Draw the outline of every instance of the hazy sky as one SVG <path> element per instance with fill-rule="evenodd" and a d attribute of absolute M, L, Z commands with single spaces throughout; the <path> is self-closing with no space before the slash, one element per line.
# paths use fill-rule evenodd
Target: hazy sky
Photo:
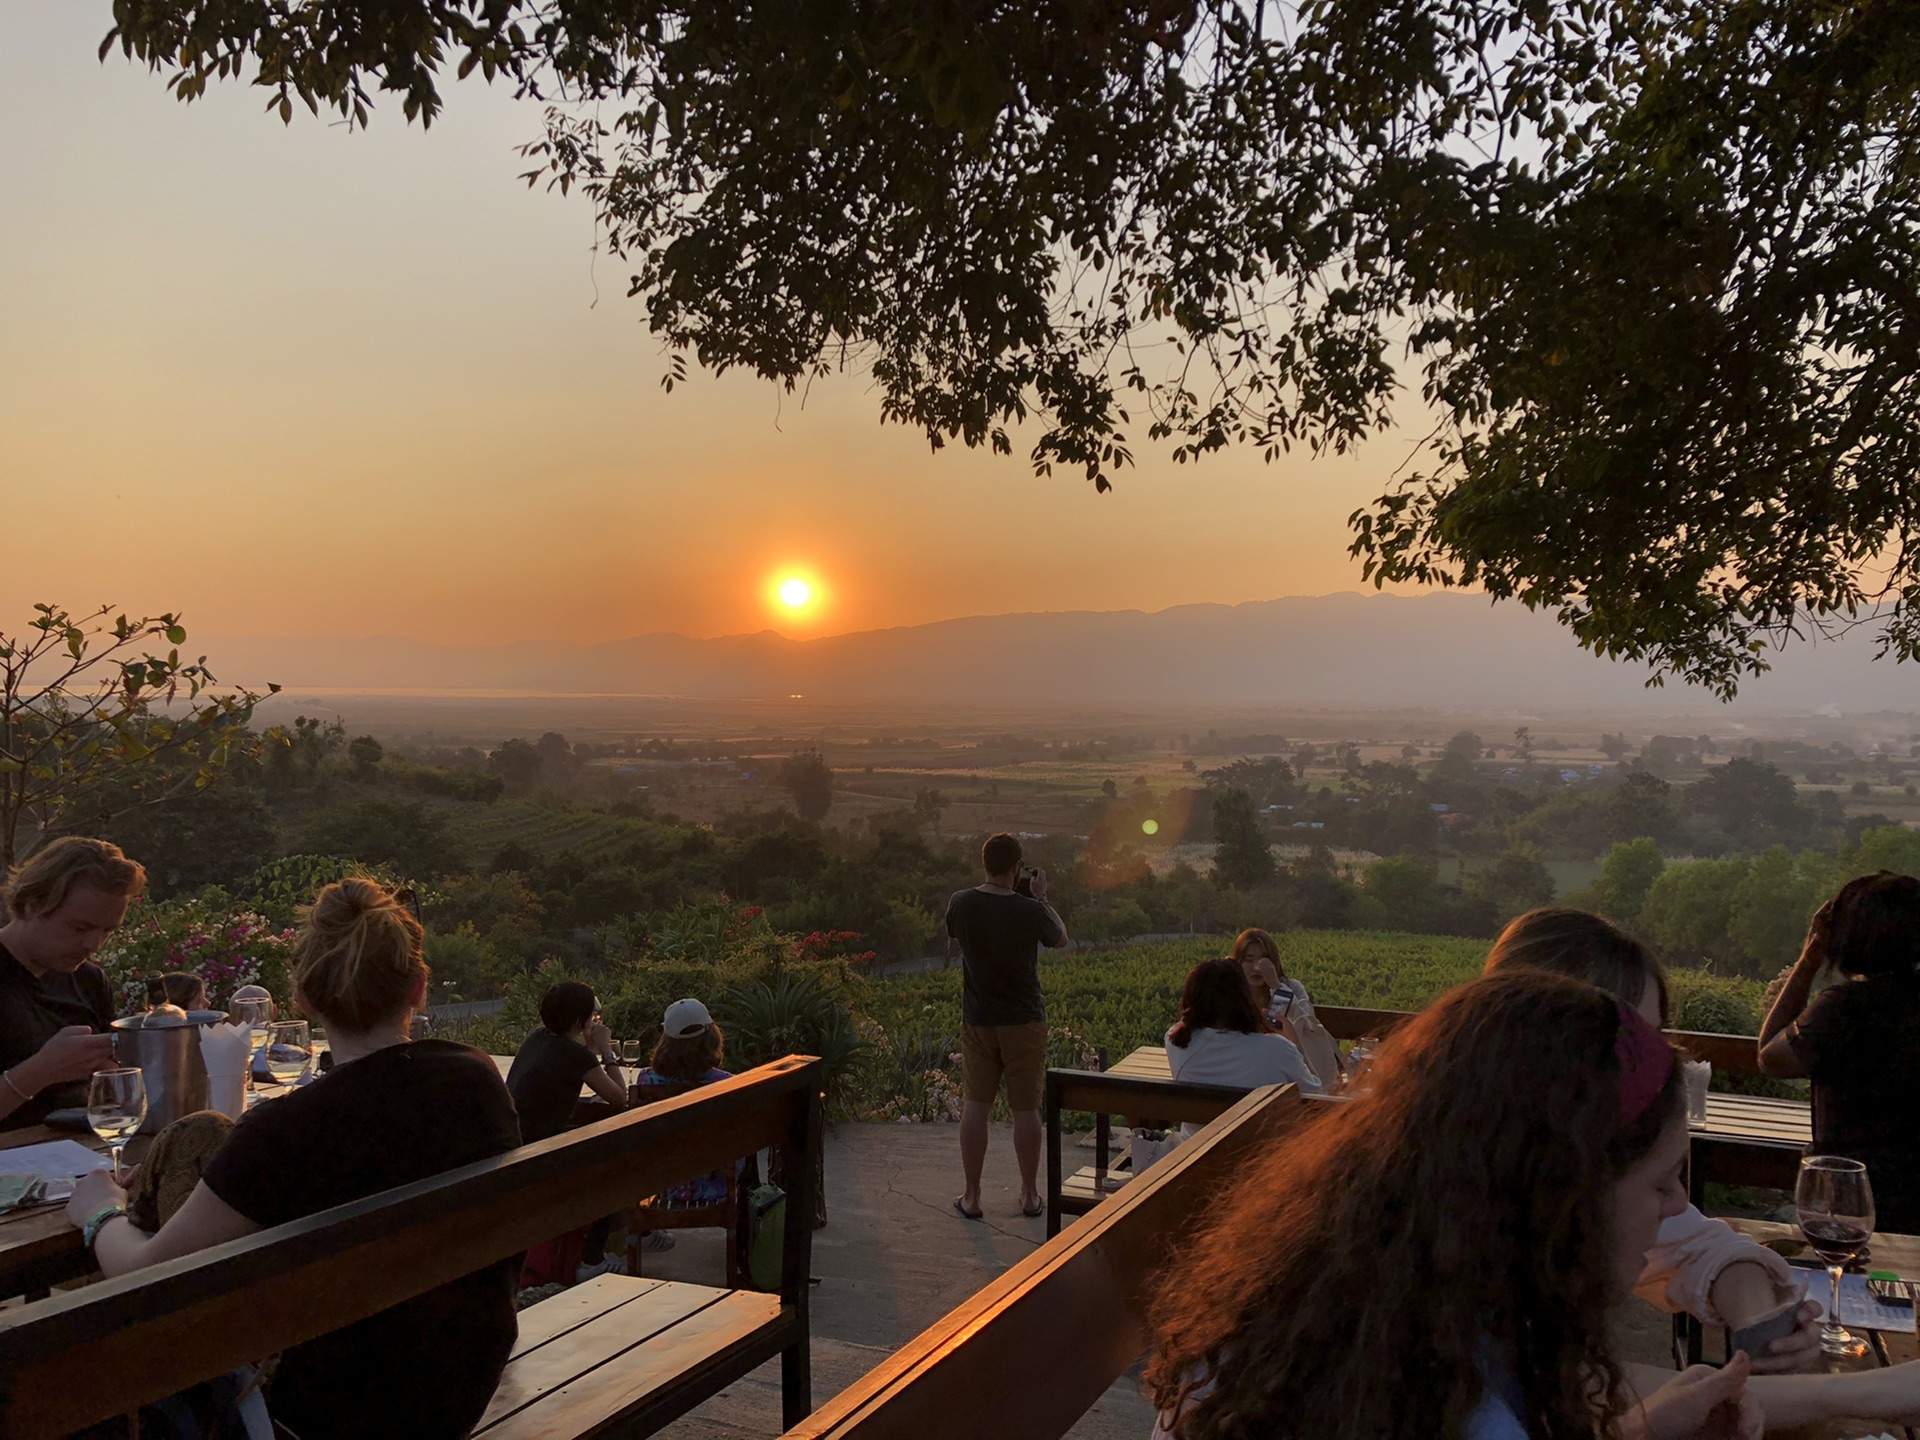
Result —
<path fill-rule="evenodd" d="M 1106 497 L 1075 475 L 1036 481 L 1024 459 L 928 448 L 917 432 L 880 425 L 876 399 L 858 376 L 819 386 L 802 402 L 743 376 L 661 393 L 665 361 L 617 262 L 595 254 L 588 205 L 521 185 L 514 145 L 537 136 L 539 113 L 475 82 L 455 87 L 441 121 L 424 134 L 384 101 L 364 133 L 298 113 L 291 128 L 264 114 L 265 92 L 232 83 L 185 107 L 143 68 L 94 55 L 112 14 L 100 0 L 0 0 L 0 129 L 11 141 L 0 211 L 0 494 L 11 542 L 0 580 L 0 629 L 14 629 L 35 600 L 181 611 L 199 634 L 399 634 L 437 640 L 602 639 L 666 629 L 704 636 L 766 627 L 769 579 L 791 568 L 816 575 L 828 595 L 813 628 L 832 632 L 1027 609 L 1144 608 L 1358 588 L 1344 522 L 1405 456 L 1401 441 L 1376 441 L 1356 459 L 1264 465 L 1249 451 L 1188 468 L 1149 455 Z"/>

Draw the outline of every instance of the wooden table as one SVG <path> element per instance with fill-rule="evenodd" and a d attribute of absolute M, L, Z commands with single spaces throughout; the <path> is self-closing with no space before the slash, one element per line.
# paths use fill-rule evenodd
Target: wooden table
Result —
<path fill-rule="evenodd" d="M 1690 1185 L 1697 1205 L 1708 1182 L 1765 1186 L 1788 1190 L 1793 1189 L 1801 1156 L 1812 1137 L 1810 1104 L 1802 1101 L 1710 1092 L 1704 1122 L 1690 1123 L 1691 1145 Z M 1110 1067 L 1110 1073 L 1148 1080 L 1172 1081 L 1164 1046 L 1141 1046 Z"/>
<path fill-rule="evenodd" d="M 1920 1280 L 1920 1237 L 1889 1232 L 1877 1232 L 1872 1236 L 1866 1268 L 1873 1271 L 1891 1271 L 1904 1280 Z M 1795 1262 L 1817 1260 L 1805 1245 L 1798 1226 L 1765 1221 L 1729 1218 L 1726 1223 Z M 1898 1363 L 1920 1357 L 1916 1336 L 1889 1332 L 1866 1332 L 1880 1342 L 1883 1363 Z M 1823 1269 L 1812 1270 L 1809 1295 L 1825 1303 L 1830 1293 Z"/>
<path fill-rule="evenodd" d="M 0 1298 L 42 1293 L 52 1285 L 78 1279 L 94 1271 L 91 1255 L 83 1247 L 81 1233 L 66 1217 L 64 1200 L 0 1212 Z M 91 1133 L 35 1125 L 0 1132 L 0 1149 L 9 1149 L 56 1140 L 71 1140 L 103 1156 L 103 1169 L 109 1147 Z M 122 1160 L 130 1165 L 140 1163 L 153 1137 L 139 1134 L 130 1141 Z M 294 1087 L 256 1082 L 253 1094 L 261 1100 L 276 1098 Z"/>
<path fill-rule="evenodd" d="M 0 1214 L 0 1297 L 43 1293 L 53 1285 L 85 1276 L 94 1268 L 79 1231 L 66 1217 L 64 1201 L 16 1208 Z M 36 1125 L 0 1132 L 0 1150 L 59 1140 L 73 1140 L 106 1158 L 108 1146 L 90 1132 L 80 1133 Z M 150 1136 L 137 1136 L 129 1143 L 124 1159 L 137 1164 L 150 1143 Z"/>

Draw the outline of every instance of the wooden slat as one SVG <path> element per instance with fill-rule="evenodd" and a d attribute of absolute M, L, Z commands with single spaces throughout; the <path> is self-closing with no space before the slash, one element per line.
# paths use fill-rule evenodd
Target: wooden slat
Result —
<path fill-rule="evenodd" d="M 1666 1034 L 1672 1042 L 1725 1073 L 1758 1076 L 1758 1043 L 1756 1037 L 1729 1035 L 1721 1033 L 1668 1030 Z M 1354 1040 L 1367 1035 L 1384 1037 L 1416 1013 L 1335 1006 L 1315 1006 L 1315 1015 L 1334 1037 L 1344 1040 Z"/>
<path fill-rule="evenodd" d="M 629 1300 L 581 1323 L 564 1329 L 511 1360 L 477 1429 L 485 1431 L 640 1345 L 648 1343 L 717 1302 L 730 1292 L 698 1285 L 648 1282 L 628 1277 L 600 1277 L 634 1288 Z M 777 1318 L 778 1297 L 763 1297 L 772 1307 L 763 1318 Z"/>
<path fill-rule="evenodd" d="M 339 1328 L 619 1209 L 636 1195 L 657 1192 L 772 1144 L 791 1151 L 795 1138 L 817 1132 L 819 1062 L 791 1057 L 674 1100 L 159 1266 L 0 1314 L 0 1433 L 17 1440 L 58 1436 L 258 1358 Z M 789 1259 L 804 1267 L 808 1236 L 789 1236 Z"/>
<path fill-rule="evenodd" d="M 1276 1144 L 1304 1112 L 1295 1088 L 1266 1087 L 1245 1097 L 1207 1130 L 968 1300 L 786 1434 L 789 1440 L 972 1440 L 1057 1440 L 1146 1349 L 1147 1281 L 1172 1243 L 1251 1157 Z M 982 1423 L 982 1404 L 991 1402 L 991 1421 Z"/>
<path fill-rule="evenodd" d="M 1809 1102 L 1786 1098 L 1737 1095 L 1714 1092 L 1708 1096 L 1708 1117 L 1705 1123 L 1693 1125 L 1694 1133 L 1708 1133 L 1727 1137 L 1788 1141 L 1802 1145 L 1811 1141 L 1811 1107 Z M 1143 1046 L 1127 1055 L 1105 1074 L 1147 1084 L 1173 1084 L 1163 1046 Z M 1063 1102 L 1064 1108 L 1086 1109 L 1087 1105 Z"/>
<path fill-rule="evenodd" d="M 573 1440 L 602 1433 L 610 1418 L 643 1409 L 682 1383 L 685 1373 L 746 1346 L 781 1317 L 778 1297 L 743 1291 L 712 1291 L 713 1300 L 659 1333 L 637 1335 L 618 1353 L 618 1363 L 600 1363 L 536 1402 L 475 1432 L 486 1440 Z M 595 1325 L 558 1344 L 618 1343 L 619 1337 L 599 1333 L 615 1324 L 621 1311 L 603 1325 Z"/>
<path fill-rule="evenodd" d="M 666 1282 L 606 1274 L 572 1287 L 518 1313 L 518 1336 L 509 1358 L 516 1358 L 569 1331 L 633 1302 Z"/>
<path fill-rule="evenodd" d="M 1236 1087 L 1175 1083 L 1163 1074 L 1159 1079 L 1123 1074 L 1116 1070 L 1101 1072 L 1060 1069 L 1048 1072 L 1056 1086 L 1059 1108 L 1133 1117 L 1148 1117 L 1168 1123 L 1203 1125 L 1230 1109 L 1248 1092 Z"/>
<path fill-rule="evenodd" d="M 1333 1006 L 1314 1006 L 1314 1014 L 1336 1039 L 1357 1040 L 1365 1036 L 1383 1038 L 1411 1018 L 1414 1012 Z"/>

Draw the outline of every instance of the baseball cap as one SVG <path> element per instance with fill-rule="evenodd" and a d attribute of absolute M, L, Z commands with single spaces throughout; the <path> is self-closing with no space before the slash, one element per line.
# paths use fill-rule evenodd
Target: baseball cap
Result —
<path fill-rule="evenodd" d="M 683 998 L 672 1003 L 666 1009 L 663 1022 L 663 1029 L 666 1036 L 673 1039 L 687 1038 L 700 1032 L 712 1024 L 712 1018 L 706 1006 L 699 999 Z"/>

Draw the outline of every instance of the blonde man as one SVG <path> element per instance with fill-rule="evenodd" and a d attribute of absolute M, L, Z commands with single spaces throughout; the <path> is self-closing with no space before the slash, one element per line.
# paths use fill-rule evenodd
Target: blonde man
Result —
<path fill-rule="evenodd" d="M 13 871 L 5 890 L 6 922 L 0 929 L 0 1130 L 41 1122 L 50 1110 L 84 1103 L 84 1083 L 94 1071 L 114 1065 L 110 1025 L 116 1011 L 107 978 L 91 957 L 122 922 L 131 901 L 145 887 L 145 870 L 109 841 L 68 836 L 46 845 Z"/>

